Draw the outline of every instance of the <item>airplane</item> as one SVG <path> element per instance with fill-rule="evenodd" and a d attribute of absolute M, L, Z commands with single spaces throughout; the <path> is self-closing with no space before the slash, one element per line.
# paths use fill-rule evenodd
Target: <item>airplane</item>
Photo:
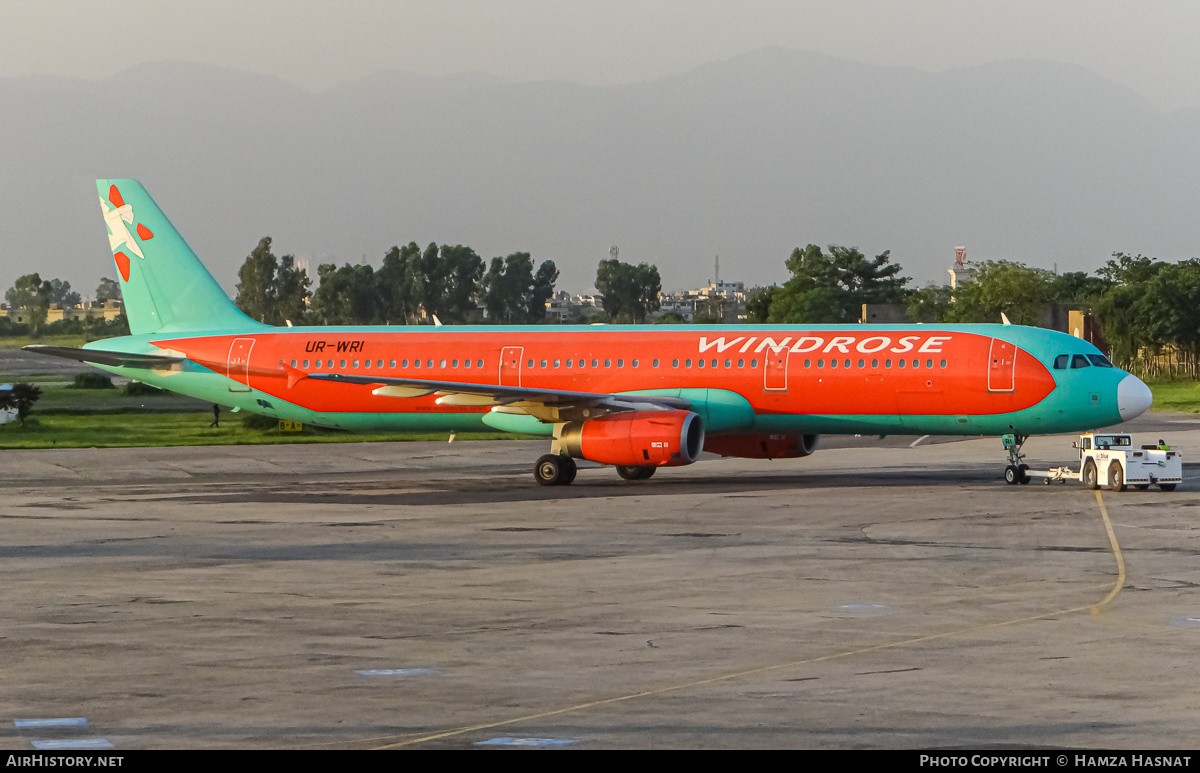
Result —
<path fill-rule="evenodd" d="M 578 459 L 613 466 L 626 481 L 648 479 L 660 467 L 692 464 L 704 451 L 731 458 L 782 459 L 812 455 L 822 434 L 1005 436 L 1008 484 L 1029 482 L 1019 447 L 1033 434 L 1077 432 L 1127 421 L 1151 407 L 1150 389 L 1087 342 L 1057 331 L 1006 324 L 930 325 L 491 325 L 275 327 L 255 322 L 236 307 L 139 182 L 125 178 L 96 181 L 132 334 L 72 348 L 29 345 L 28 350 L 80 361 L 175 392 L 275 418 L 348 430 L 457 432 L 488 429 L 548 438 L 551 450 L 534 463 L 534 479 L 541 485 L 569 485 L 576 477 Z"/>

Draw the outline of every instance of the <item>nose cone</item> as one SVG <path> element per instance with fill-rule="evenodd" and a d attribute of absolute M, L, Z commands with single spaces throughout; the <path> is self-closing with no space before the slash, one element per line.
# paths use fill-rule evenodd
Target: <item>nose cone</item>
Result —
<path fill-rule="evenodd" d="M 1117 406 L 1122 421 L 1127 421 L 1144 413 L 1152 405 L 1152 395 L 1149 387 L 1137 378 L 1128 374 L 1118 385 L 1117 394 Z"/>

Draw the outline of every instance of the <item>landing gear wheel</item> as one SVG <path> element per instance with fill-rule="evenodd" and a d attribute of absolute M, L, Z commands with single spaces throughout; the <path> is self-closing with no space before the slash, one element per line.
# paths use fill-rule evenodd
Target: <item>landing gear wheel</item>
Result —
<path fill-rule="evenodd" d="M 574 476 L 574 462 L 568 457 L 548 453 L 537 460 L 534 467 L 534 475 L 538 484 L 546 486 L 558 485 L 568 483 Z M 565 460 L 571 460 L 569 468 Z"/>
<path fill-rule="evenodd" d="M 559 483 L 562 485 L 569 485 L 575 480 L 578 470 L 577 464 L 573 458 L 564 454 L 561 458 L 561 463 L 563 466 L 563 476 Z"/>
<path fill-rule="evenodd" d="M 653 475 L 657 468 L 654 466 L 616 466 L 617 474 L 623 479 L 628 480 L 642 480 L 647 479 Z"/>
<path fill-rule="evenodd" d="M 1032 480 L 1028 473 L 1029 466 L 1025 464 L 1020 464 L 1018 468 L 1019 474 L 1020 476 L 1018 482 L 1022 485 L 1026 485 Z"/>
<path fill-rule="evenodd" d="M 1021 475 L 1019 468 L 1013 465 L 1006 466 L 1004 475 L 1006 483 L 1010 485 L 1015 485 L 1020 481 Z"/>
<path fill-rule="evenodd" d="M 1099 488 L 1098 483 L 1098 476 L 1096 467 L 1092 459 L 1088 459 L 1085 464 L 1082 473 L 1082 482 L 1085 489 L 1092 490 L 1096 490 Z"/>
<path fill-rule="evenodd" d="M 1122 492 L 1126 490 L 1126 486 L 1124 480 L 1123 471 L 1119 462 L 1114 461 L 1110 466 L 1108 471 L 1109 489 L 1115 492 Z"/>
<path fill-rule="evenodd" d="M 1160 489 L 1165 492 L 1171 492 L 1175 491 L 1177 484 L 1171 483 L 1169 484 L 1158 484 Z"/>

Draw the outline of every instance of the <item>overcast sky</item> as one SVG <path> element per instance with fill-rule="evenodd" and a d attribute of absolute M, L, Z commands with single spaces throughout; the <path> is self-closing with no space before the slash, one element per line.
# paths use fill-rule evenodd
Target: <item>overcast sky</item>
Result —
<path fill-rule="evenodd" d="M 937 70 L 1003 59 L 1044 59 L 1078 64 L 1139 92 L 1164 109 L 1200 105 L 1199 3 L 1194 0 L 903 0 L 606 0 L 599 2 L 548 0 L 219 0 L 191 3 L 144 0 L 0 0 L 0 77 L 36 74 L 105 78 L 140 62 L 177 59 L 220 64 L 236 69 L 274 75 L 314 90 L 386 69 L 428 74 L 478 70 L 518 80 L 558 79 L 603 85 L 651 79 L 770 45 L 809 49 L 856 61 Z"/>

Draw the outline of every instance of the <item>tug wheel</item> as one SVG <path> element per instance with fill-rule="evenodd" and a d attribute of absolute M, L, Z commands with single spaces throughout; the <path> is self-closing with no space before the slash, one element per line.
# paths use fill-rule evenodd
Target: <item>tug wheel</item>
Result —
<path fill-rule="evenodd" d="M 1088 459 L 1085 464 L 1082 473 L 1082 481 L 1084 488 L 1091 490 L 1095 490 L 1099 488 L 1098 483 L 1098 475 L 1096 467 L 1093 460 Z"/>
<path fill-rule="evenodd" d="M 1126 490 L 1123 472 L 1119 462 L 1113 462 L 1110 466 L 1108 471 L 1109 485 L 1110 490 L 1117 492 L 1122 492 Z"/>

